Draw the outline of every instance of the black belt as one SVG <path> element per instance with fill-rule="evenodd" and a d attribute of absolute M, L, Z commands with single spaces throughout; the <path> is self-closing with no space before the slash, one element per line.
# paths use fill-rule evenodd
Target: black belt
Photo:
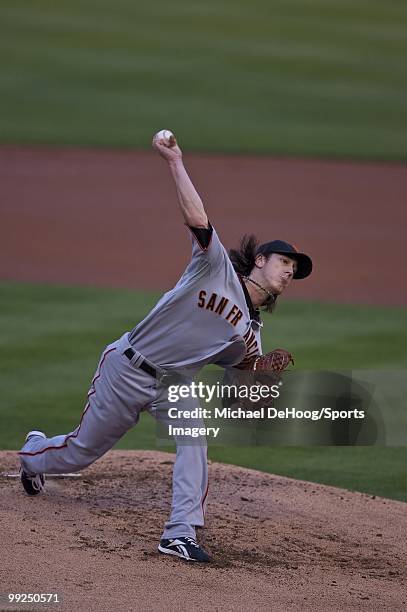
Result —
<path fill-rule="evenodd" d="M 156 369 L 145 361 L 144 359 L 140 364 L 137 364 L 137 368 L 138 367 L 151 376 L 155 378 L 158 378 L 158 373 Z M 136 353 L 135 352 L 132 348 L 128 348 L 124 353 L 129 360 L 131 360 Z"/>

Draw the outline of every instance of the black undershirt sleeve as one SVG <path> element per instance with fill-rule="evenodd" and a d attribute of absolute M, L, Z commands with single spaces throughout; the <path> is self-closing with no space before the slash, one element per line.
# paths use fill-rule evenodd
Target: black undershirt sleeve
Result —
<path fill-rule="evenodd" d="M 213 229 L 211 225 L 208 220 L 208 228 L 197 228 L 188 226 L 193 233 L 198 242 L 202 249 L 207 249 L 210 243 L 213 231 Z"/>

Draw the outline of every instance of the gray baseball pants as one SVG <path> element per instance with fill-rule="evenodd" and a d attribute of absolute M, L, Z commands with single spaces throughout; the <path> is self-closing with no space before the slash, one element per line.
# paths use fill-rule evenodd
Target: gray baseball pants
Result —
<path fill-rule="evenodd" d="M 146 410 L 157 419 L 168 422 L 166 396 L 153 377 L 136 366 L 143 357 L 138 353 L 130 360 L 123 354 L 130 346 L 127 332 L 117 341 L 107 346 L 102 355 L 88 394 L 88 399 L 79 426 L 71 433 L 48 438 L 32 437 L 23 447 L 20 453 L 22 467 L 28 474 L 45 473 L 64 473 L 78 471 L 90 465 L 109 450 L 126 432 L 138 422 L 141 411 Z M 184 536 L 196 538 L 195 527 L 204 525 L 204 517 L 208 485 L 206 440 L 202 438 L 189 441 L 185 437 L 180 440 L 176 439 L 177 450 L 173 473 L 173 490 L 171 514 L 162 535 L 164 539 Z M 178 409 L 191 409 L 190 400 L 183 400 L 181 405 L 177 404 Z M 203 427 L 202 421 L 188 421 L 187 427 Z M 181 423 L 170 421 L 176 426 Z"/>

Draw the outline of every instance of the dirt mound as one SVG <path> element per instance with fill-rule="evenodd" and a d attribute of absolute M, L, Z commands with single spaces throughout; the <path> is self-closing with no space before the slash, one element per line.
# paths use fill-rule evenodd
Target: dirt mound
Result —
<path fill-rule="evenodd" d="M 215 463 L 210 463 L 210 494 L 206 528 L 200 531 L 199 538 L 215 558 L 212 565 L 196 565 L 159 554 L 156 549 L 161 530 L 169 511 L 173 455 L 159 452 L 137 451 L 112 451 L 77 477 L 47 479 L 47 494 L 32 498 L 24 494 L 18 479 L 5 477 L 5 473 L 17 473 L 18 457 L 14 452 L 0 452 L 1 523 L 2 561 L 0 571 L 2 592 L 59 593 L 64 601 L 52 609 L 98 611 L 124 610 L 237 610 L 244 609 L 267 610 L 404 610 L 407 605 L 405 568 L 407 519 L 406 505 L 399 502 Z"/>

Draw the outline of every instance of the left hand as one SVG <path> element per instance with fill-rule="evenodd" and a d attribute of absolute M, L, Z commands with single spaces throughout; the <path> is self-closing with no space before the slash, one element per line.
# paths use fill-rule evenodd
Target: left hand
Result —
<path fill-rule="evenodd" d="M 264 355 L 262 355 L 254 359 L 252 369 L 257 372 L 281 372 L 285 370 L 291 362 L 294 366 L 294 359 L 291 353 L 287 350 L 278 348 Z"/>

